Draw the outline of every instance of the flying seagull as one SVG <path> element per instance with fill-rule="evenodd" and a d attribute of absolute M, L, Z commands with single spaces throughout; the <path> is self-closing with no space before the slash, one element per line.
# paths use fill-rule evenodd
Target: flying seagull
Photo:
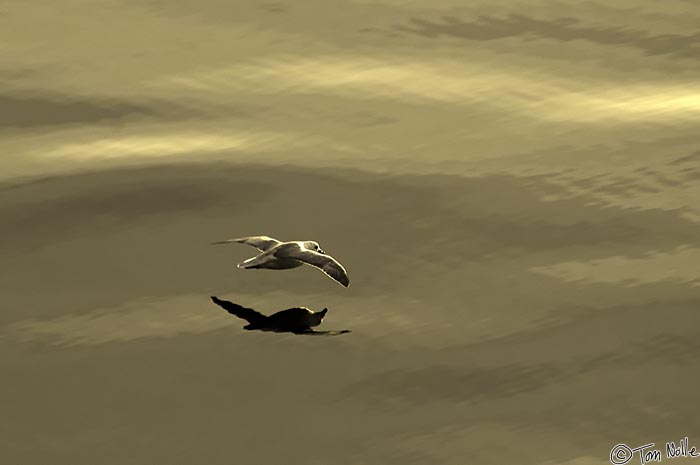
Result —
<path fill-rule="evenodd" d="M 349 278 L 344 267 L 332 257 L 326 254 L 315 241 L 302 241 L 282 242 L 267 236 L 255 236 L 231 239 L 212 243 L 216 244 L 241 243 L 256 247 L 261 253 L 255 257 L 246 260 L 236 266 L 245 269 L 291 269 L 307 264 L 317 268 L 345 287 L 349 287 Z"/>
<path fill-rule="evenodd" d="M 254 330 L 278 332 L 288 332 L 296 334 L 315 335 L 336 335 L 349 333 L 349 330 L 335 331 L 316 331 L 310 328 L 320 325 L 328 310 L 325 308 L 319 312 L 315 312 L 305 307 L 296 307 L 280 311 L 268 316 L 262 314 L 253 309 L 244 307 L 235 303 L 220 299 L 215 296 L 211 296 L 212 301 L 234 316 L 246 320 L 249 324 L 243 327 L 247 330 Z"/>

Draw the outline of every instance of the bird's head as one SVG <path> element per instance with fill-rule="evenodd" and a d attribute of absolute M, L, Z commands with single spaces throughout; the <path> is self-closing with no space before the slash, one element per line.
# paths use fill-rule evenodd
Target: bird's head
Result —
<path fill-rule="evenodd" d="M 325 254 L 325 252 L 323 251 L 318 243 L 314 241 L 308 241 L 304 244 L 307 249 L 323 254 Z"/>
<path fill-rule="evenodd" d="M 311 317 L 312 317 L 312 321 L 310 326 L 317 326 L 321 324 L 322 320 L 326 314 L 328 310 L 329 309 L 325 308 L 322 310 L 314 313 Z"/>

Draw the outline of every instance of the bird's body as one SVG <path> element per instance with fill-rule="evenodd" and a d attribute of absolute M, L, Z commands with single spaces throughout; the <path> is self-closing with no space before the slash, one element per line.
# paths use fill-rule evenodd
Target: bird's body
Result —
<path fill-rule="evenodd" d="M 305 307 L 296 307 L 280 311 L 268 316 L 261 314 L 253 309 L 244 307 L 235 303 L 222 300 L 214 296 L 211 296 L 212 301 L 231 314 L 247 321 L 249 323 L 243 328 L 247 330 L 254 330 L 278 332 L 288 332 L 298 334 L 321 334 L 330 335 L 341 334 L 349 332 L 348 330 L 338 331 L 315 331 L 311 329 L 321 324 L 322 321 L 328 310 L 325 308 L 319 312 L 315 312 Z"/>
<path fill-rule="evenodd" d="M 296 307 L 284 310 L 275 313 L 267 317 L 265 326 L 275 328 L 281 327 L 284 328 L 297 328 L 302 330 L 314 327 L 319 326 L 323 318 L 327 312 L 325 308 L 319 312 L 315 312 L 305 307 Z"/>
<path fill-rule="evenodd" d="M 326 254 L 315 241 L 300 241 L 282 242 L 267 236 L 255 236 L 253 237 L 244 237 L 217 242 L 213 244 L 241 243 L 253 246 L 258 249 L 261 253 L 238 264 L 238 268 L 249 269 L 273 269 L 277 270 L 297 268 L 305 264 L 318 268 L 330 277 L 345 287 L 349 287 L 349 278 L 344 267 L 332 257 Z"/>
<path fill-rule="evenodd" d="M 238 268 L 247 269 L 271 269 L 280 270 L 297 268 L 303 265 L 304 263 L 298 260 L 290 258 L 276 258 L 269 255 L 262 254 L 247 260 L 237 265 Z"/>

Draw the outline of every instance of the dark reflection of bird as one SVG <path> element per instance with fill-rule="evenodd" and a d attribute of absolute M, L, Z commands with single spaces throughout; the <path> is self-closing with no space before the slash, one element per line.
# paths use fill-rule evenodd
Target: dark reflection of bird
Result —
<path fill-rule="evenodd" d="M 317 268 L 345 287 L 349 287 L 349 278 L 345 269 L 339 262 L 322 250 L 316 241 L 304 241 L 282 242 L 267 236 L 255 236 L 238 238 L 216 242 L 212 244 L 242 243 L 255 247 L 262 253 L 239 264 L 238 268 L 251 269 L 291 269 L 307 264 Z"/>
<path fill-rule="evenodd" d="M 333 331 L 315 331 L 310 328 L 320 325 L 328 310 L 325 308 L 319 312 L 315 312 L 305 307 L 296 307 L 280 311 L 268 316 L 262 314 L 253 309 L 244 307 L 235 303 L 219 299 L 215 296 L 211 296 L 212 301 L 221 307 L 229 313 L 248 322 L 244 329 L 249 330 L 254 330 L 278 332 L 287 332 L 296 334 L 317 335 L 337 335 L 351 332 L 349 330 Z"/>

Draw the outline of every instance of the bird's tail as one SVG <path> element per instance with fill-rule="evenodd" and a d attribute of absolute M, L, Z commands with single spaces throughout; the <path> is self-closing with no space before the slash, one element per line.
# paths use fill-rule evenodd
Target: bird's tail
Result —
<path fill-rule="evenodd" d="M 256 256 L 248 259 L 242 262 L 237 265 L 238 268 L 246 269 L 250 269 L 259 268 L 259 264 L 263 263 L 264 259 L 261 259 L 260 256 Z"/>

